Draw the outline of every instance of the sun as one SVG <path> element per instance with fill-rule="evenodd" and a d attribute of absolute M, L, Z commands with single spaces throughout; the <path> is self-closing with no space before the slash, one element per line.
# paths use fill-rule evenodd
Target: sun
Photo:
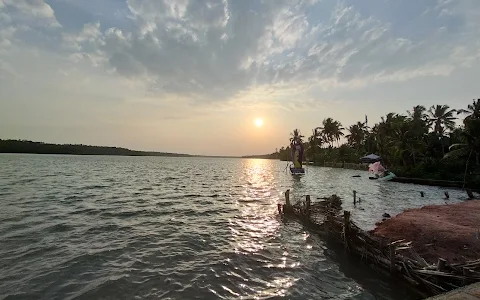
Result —
<path fill-rule="evenodd" d="M 261 127 L 263 124 L 263 119 L 259 118 L 255 120 L 255 126 L 257 127 Z"/>

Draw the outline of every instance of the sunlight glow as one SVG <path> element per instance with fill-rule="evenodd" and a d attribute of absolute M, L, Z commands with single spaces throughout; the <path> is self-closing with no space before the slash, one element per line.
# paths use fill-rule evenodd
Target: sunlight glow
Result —
<path fill-rule="evenodd" d="M 263 125 L 263 119 L 259 118 L 255 120 L 255 126 L 260 127 Z"/>

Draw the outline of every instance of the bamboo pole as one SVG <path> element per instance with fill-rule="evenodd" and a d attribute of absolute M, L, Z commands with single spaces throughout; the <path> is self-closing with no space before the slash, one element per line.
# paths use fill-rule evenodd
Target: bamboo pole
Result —
<path fill-rule="evenodd" d="M 305 211 L 307 219 L 310 219 L 311 211 L 311 199 L 310 195 L 306 195 L 305 210 L 307 211 Z"/>
<path fill-rule="evenodd" d="M 391 273 L 395 273 L 395 248 L 394 244 L 390 244 L 389 247 L 390 265 L 390 271 Z"/>
<path fill-rule="evenodd" d="M 348 249 L 349 247 L 349 234 L 350 216 L 350 212 L 348 211 L 344 211 L 344 226 L 343 224 L 344 229 L 344 233 L 345 248 Z"/>

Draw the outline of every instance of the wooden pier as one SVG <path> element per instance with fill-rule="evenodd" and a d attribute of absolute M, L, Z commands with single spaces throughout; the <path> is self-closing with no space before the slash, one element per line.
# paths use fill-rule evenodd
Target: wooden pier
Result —
<path fill-rule="evenodd" d="M 279 204 L 278 211 L 284 217 L 292 217 L 299 221 L 305 226 L 315 232 L 324 235 L 326 239 L 342 244 L 346 251 L 362 260 L 372 263 L 392 276 L 400 278 L 411 284 L 417 290 L 425 296 L 434 296 L 480 281 L 480 260 L 462 263 L 448 264 L 446 260 L 439 258 L 436 264 L 430 264 L 418 254 L 412 246 L 411 240 L 391 240 L 377 236 L 360 228 L 352 221 L 350 211 L 342 211 L 342 201 L 338 196 L 334 195 L 324 198 L 317 202 L 313 203 L 308 195 L 304 199 L 295 203 L 290 198 L 290 193 L 288 189 L 285 193 L 285 204 Z"/>

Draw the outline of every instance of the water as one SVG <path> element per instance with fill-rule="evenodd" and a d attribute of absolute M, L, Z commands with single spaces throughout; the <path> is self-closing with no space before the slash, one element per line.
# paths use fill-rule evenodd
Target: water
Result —
<path fill-rule="evenodd" d="M 371 228 L 385 211 L 393 215 L 406 208 L 444 202 L 442 190 L 438 188 L 368 180 L 362 171 L 308 167 L 308 174 L 299 180 L 284 172 L 286 163 L 272 160 L 240 159 L 87 156 L 39 155 L 21 155 L 3 154 L 0 158 L 0 299 L 416 299 L 415 295 L 365 266 L 349 259 L 340 249 L 328 249 L 321 238 L 310 234 L 294 221 L 286 223 L 278 217 L 276 204 L 283 201 L 283 192 L 290 188 L 295 199 L 309 193 L 314 199 L 336 193 L 344 199 L 344 208 L 352 210 L 353 217 L 364 228 Z M 459 192 L 450 189 L 450 202 L 462 201 L 465 196 Z M 353 209 L 352 189 L 357 190 L 362 203 Z M 419 198 L 419 190 L 425 191 L 425 198 Z M 363 178 L 352 178 L 356 174 L 362 174 Z"/>

